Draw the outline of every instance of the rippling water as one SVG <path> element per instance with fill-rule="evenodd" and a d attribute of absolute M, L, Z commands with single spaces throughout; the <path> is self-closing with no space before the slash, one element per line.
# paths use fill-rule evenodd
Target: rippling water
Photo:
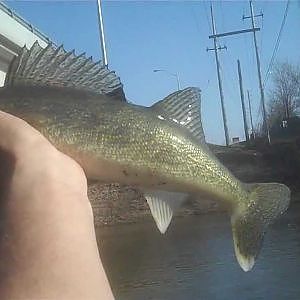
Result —
<path fill-rule="evenodd" d="M 97 235 L 100 246 L 100 251 L 116 300 L 140 300 L 153 299 L 158 300 L 197 299 L 300 299 L 300 205 L 296 205 L 273 226 L 266 236 L 263 249 L 256 264 L 251 272 L 245 273 L 239 267 L 234 256 L 229 218 L 223 214 L 213 214 L 174 219 L 166 235 L 162 236 L 155 227 L 153 222 L 146 221 L 142 224 L 122 225 L 97 229 Z"/>

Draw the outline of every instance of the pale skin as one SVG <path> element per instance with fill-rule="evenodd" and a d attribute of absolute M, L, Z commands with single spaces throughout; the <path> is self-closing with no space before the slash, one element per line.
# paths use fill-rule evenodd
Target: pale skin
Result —
<path fill-rule="evenodd" d="M 98 252 L 94 228 L 92 211 L 87 195 L 87 181 L 83 170 L 75 161 L 57 150 L 37 131 L 22 120 L 0 111 L 0 250 L 0 299 L 103 299 L 107 300 L 114 299 Z"/>

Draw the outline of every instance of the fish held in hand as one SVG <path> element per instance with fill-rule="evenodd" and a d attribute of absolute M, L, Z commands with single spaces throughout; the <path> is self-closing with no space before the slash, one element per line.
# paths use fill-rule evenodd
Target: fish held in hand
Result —
<path fill-rule="evenodd" d="M 77 56 L 72 52 L 67 52 L 61 47 L 55 48 L 50 45 L 43 50 L 36 42 L 29 51 L 25 46 L 19 56 L 14 59 L 7 74 L 5 86 L 0 91 L 0 109 L 22 118 L 42 133 L 60 150 L 75 159 L 83 168 L 88 178 L 106 183 L 117 182 L 138 187 L 143 190 L 156 224 L 162 233 L 166 232 L 174 213 L 190 195 L 198 195 L 205 194 L 227 204 L 230 213 L 235 251 L 238 262 L 244 271 L 249 271 L 253 266 L 261 247 L 263 236 L 268 226 L 288 208 L 290 197 L 290 189 L 283 184 L 271 183 L 244 184 L 232 175 L 230 171 L 220 163 L 206 145 L 200 117 L 200 89 L 191 87 L 174 93 L 150 107 L 143 107 L 126 102 L 121 82 L 117 76 L 105 66 L 95 63 L 81 55 Z"/>

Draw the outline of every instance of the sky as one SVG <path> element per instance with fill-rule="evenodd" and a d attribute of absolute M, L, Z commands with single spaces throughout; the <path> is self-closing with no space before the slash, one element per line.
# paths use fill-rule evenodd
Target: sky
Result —
<path fill-rule="evenodd" d="M 213 41 L 208 37 L 211 33 L 210 2 L 202 1 L 102 1 L 109 68 L 119 74 L 128 100 L 136 104 L 149 106 L 173 92 L 177 89 L 176 77 L 169 74 L 178 74 L 182 88 L 192 86 L 199 87 L 202 91 L 202 120 L 207 141 L 218 144 L 225 144 L 223 125 L 214 53 L 213 51 L 206 51 L 207 47 L 213 47 Z M 4 1 L 8 6 L 45 34 L 58 45 L 63 44 L 67 50 L 75 49 L 77 54 L 84 52 L 96 61 L 101 59 L 96 0 L 86 0 L 84 1 Z M 237 68 L 237 58 L 241 63 L 244 93 L 250 91 L 254 123 L 260 120 L 259 108 L 260 98 L 255 55 L 253 43 L 253 34 L 248 33 L 218 39 L 219 46 L 226 46 L 227 50 L 219 51 L 225 106 L 230 138 L 237 137 L 244 140 L 244 134 Z M 263 79 L 271 58 L 286 6 L 287 1 L 254 1 L 255 14 L 263 13 L 263 18 L 257 17 L 255 21 L 257 26 L 261 28 L 257 35 Z M 291 1 L 279 48 L 276 55 L 276 62 L 288 61 L 293 64 L 300 64 L 300 1 Z M 216 24 L 218 33 L 251 28 L 251 19 L 243 20 L 242 15 L 249 15 L 249 1 L 217 1 L 213 3 Z M 265 88 L 266 102 L 273 83 L 270 76 Z M 162 69 L 167 72 L 152 72 L 156 69 Z"/>

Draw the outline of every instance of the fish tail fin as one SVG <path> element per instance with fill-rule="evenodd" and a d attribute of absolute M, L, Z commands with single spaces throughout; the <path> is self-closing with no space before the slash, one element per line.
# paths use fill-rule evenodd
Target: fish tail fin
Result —
<path fill-rule="evenodd" d="M 242 269 L 246 272 L 251 270 L 259 253 L 263 240 L 264 234 L 268 226 L 274 222 L 276 218 L 285 212 L 288 207 L 290 199 L 290 189 L 283 184 L 273 183 L 260 183 L 256 184 L 245 184 L 246 188 L 249 192 L 249 201 L 246 208 L 237 207 L 233 212 L 231 218 L 234 246 L 236 257 Z"/>

